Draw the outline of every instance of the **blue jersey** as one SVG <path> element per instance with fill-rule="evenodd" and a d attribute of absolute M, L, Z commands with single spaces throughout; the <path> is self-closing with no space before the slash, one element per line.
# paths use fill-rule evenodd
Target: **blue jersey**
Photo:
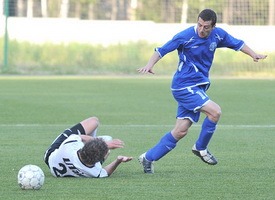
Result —
<path fill-rule="evenodd" d="M 169 41 L 161 47 L 156 49 L 160 57 L 164 56 L 168 53 L 173 51 L 177 49 L 178 53 L 179 61 L 178 68 L 174 75 L 172 82 L 171 89 L 174 90 L 181 90 L 190 87 L 198 85 L 210 85 L 209 75 L 209 71 L 211 67 L 213 61 L 216 48 L 220 48 L 225 47 L 238 51 L 243 47 L 244 43 L 242 40 L 237 39 L 233 37 L 224 30 L 220 28 L 215 27 L 207 38 L 200 38 L 197 33 L 197 26 L 192 26 L 182 31 L 177 34 Z"/>

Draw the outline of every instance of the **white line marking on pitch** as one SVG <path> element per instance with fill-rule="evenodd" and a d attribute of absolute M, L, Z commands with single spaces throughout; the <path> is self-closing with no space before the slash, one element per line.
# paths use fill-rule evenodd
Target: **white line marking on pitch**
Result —
<path fill-rule="evenodd" d="M 73 125 L 65 124 L 0 124 L 1 127 L 65 127 L 65 128 Z M 228 128 L 232 129 L 245 128 L 275 128 L 275 124 L 265 125 L 232 125 L 218 124 L 218 128 Z M 106 127 L 129 127 L 142 128 L 147 127 L 145 128 L 156 127 L 168 127 L 170 128 L 174 126 L 172 125 L 143 125 L 139 124 L 135 125 L 106 125 L 102 124 L 99 126 Z M 194 127 L 201 127 L 201 125 L 197 124 L 195 124 L 191 126 Z"/>

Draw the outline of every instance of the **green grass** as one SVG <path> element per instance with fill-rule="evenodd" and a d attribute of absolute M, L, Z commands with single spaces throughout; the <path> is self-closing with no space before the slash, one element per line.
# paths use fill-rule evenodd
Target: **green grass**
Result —
<path fill-rule="evenodd" d="M 154 77 L 145 78 L 139 77 L 0 77 L 0 121 L 1 149 L 0 153 L 1 173 L 1 198 L 6 199 L 116 199 L 124 200 L 133 199 L 231 199 L 274 199 L 275 175 L 274 161 L 275 121 L 274 109 L 275 105 L 275 80 L 266 80 L 214 79 L 208 95 L 222 107 L 223 115 L 216 132 L 210 145 L 210 149 L 219 160 L 219 164 L 215 166 L 209 166 L 202 162 L 191 153 L 191 148 L 198 135 L 203 115 L 200 122 L 192 127 L 187 137 L 180 141 L 175 149 L 162 159 L 155 163 L 155 175 L 148 175 L 143 173 L 137 161 L 138 156 L 156 143 L 162 135 L 171 129 L 175 122 L 176 104 L 170 93 L 170 78 Z M 114 150 L 106 164 L 120 154 L 134 156 L 134 161 L 122 164 L 110 178 L 98 179 L 55 178 L 51 176 L 49 171 L 43 161 L 43 153 L 57 135 L 66 128 L 87 117 L 92 115 L 99 116 L 101 123 L 99 134 L 106 134 L 125 140 L 126 148 Z M 17 184 L 17 172 L 24 164 L 36 164 L 42 168 L 46 177 L 44 186 L 38 191 L 22 191 Z"/>
<path fill-rule="evenodd" d="M 12 75 L 89 75 L 136 75 L 136 68 L 143 66 L 148 60 L 152 54 L 155 47 L 162 45 L 149 43 L 144 41 L 132 42 L 125 44 L 110 45 L 106 47 L 99 45 L 94 45 L 74 43 L 64 44 L 54 44 L 50 43 L 40 44 L 10 40 L 9 43 L 8 66 L 3 66 L 4 55 L 3 51 L 0 47 L 0 73 Z M 243 53 L 230 50 L 218 49 L 215 57 L 211 71 L 211 75 L 222 76 L 229 76 L 238 77 L 242 76 L 255 77 L 275 77 L 275 52 L 258 52 L 268 54 L 267 60 L 254 63 L 250 57 L 243 54 Z M 167 55 L 156 66 L 158 74 L 169 75 L 175 71 L 178 61 L 177 51 Z M 3 38 L 0 38 L 0 46 L 4 45 Z"/>

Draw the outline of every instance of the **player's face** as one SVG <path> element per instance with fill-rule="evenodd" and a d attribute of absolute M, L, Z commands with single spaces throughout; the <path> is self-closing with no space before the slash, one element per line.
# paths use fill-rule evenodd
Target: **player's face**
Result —
<path fill-rule="evenodd" d="M 210 34 L 211 32 L 214 28 L 215 27 L 211 25 L 212 21 L 205 21 L 199 17 L 197 27 L 197 32 L 199 36 L 199 37 L 203 38 L 207 38 Z"/>

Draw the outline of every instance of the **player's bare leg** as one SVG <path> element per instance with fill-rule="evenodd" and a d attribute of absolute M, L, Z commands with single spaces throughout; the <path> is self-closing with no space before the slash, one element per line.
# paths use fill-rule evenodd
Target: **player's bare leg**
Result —
<path fill-rule="evenodd" d="M 96 117 L 90 117 L 80 122 L 82 125 L 84 129 L 86 134 L 92 136 L 92 137 L 96 137 L 97 129 L 99 125 L 99 119 Z"/>
<path fill-rule="evenodd" d="M 192 122 L 188 119 L 177 119 L 176 122 L 174 129 L 171 132 L 171 133 L 175 139 L 179 141 L 181 139 L 185 136 L 187 135 L 189 127 L 190 128 L 192 124 Z"/>
<path fill-rule="evenodd" d="M 207 147 L 215 131 L 217 122 L 219 121 L 221 114 L 221 109 L 219 105 L 212 101 L 209 101 L 206 105 L 201 108 L 201 112 L 205 113 L 207 117 L 205 119 L 202 125 L 202 128 L 198 139 L 192 148 L 192 152 L 196 155 L 201 158 L 202 161 L 208 164 L 212 165 L 216 165 L 217 163 L 217 159 L 208 151 Z"/>
<path fill-rule="evenodd" d="M 158 160 L 164 156 L 169 152 L 176 147 L 176 143 L 187 134 L 189 128 L 192 124 L 192 122 L 188 119 L 177 119 L 175 127 L 172 131 L 165 134 L 161 139 L 155 146 L 145 153 L 144 153 L 139 157 L 139 161 L 143 168 L 144 173 L 146 173 L 150 174 L 154 173 L 154 169 L 153 162 Z"/>

